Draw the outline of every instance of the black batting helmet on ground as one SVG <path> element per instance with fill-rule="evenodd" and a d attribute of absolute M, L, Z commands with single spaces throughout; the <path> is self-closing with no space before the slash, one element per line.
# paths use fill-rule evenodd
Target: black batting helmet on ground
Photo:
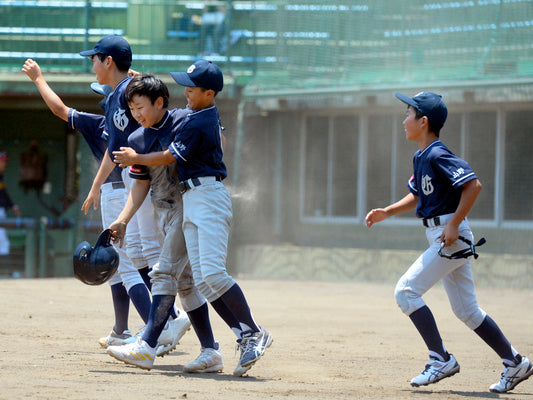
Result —
<path fill-rule="evenodd" d="M 89 285 L 100 285 L 107 281 L 117 270 L 119 262 L 119 256 L 117 252 L 111 244 L 111 230 L 105 229 L 99 236 L 94 247 L 93 247 L 86 241 L 79 244 L 76 249 L 73 256 L 73 263 L 74 275 L 82 282 Z"/>

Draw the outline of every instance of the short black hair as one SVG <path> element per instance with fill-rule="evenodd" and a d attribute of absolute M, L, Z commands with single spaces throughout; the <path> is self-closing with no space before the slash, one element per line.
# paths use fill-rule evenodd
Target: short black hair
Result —
<path fill-rule="evenodd" d="M 116 60 L 111 56 L 116 65 L 118 70 L 124 72 L 130 71 L 129 70 L 131 65 L 130 63 L 126 63 L 121 60 Z M 104 63 L 105 59 L 110 55 L 102 53 L 98 53 L 93 56 L 97 56 L 102 63 L 103 61 Z"/>
<path fill-rule="evenodd" d="M 130 103 L 135 95 L 144 96 L 149 97 L 153 105 L 158 98 L 163 97 L 163 107 L 168 109 L 169 101 L 169 93 L 168 88 L 164 82 L 159 78 L 150 74 L 140 74 L 133 77 L 126 87 L 125 97 L 127 102 Z"/>
<path fill-rule="evenodd" d="M 437 137 L 439 137 L 441 128 L 436 129 L 432 123 L 432 121 L 428 118 L 429 130 L 434 133 Z M 410 105 L 408 105 L 408 107 L 412 107 L 414 109 L 415 113 L 415 117 L 417 120 L 425 116 L 427 117 L 426 115 L 416 108 Z"/>

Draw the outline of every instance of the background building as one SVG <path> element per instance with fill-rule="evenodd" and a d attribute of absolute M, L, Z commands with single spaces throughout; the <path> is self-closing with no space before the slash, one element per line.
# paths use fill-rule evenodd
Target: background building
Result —
<path fill-rule="evenodd" d="M 169 85 L 173 106 L 184 105 L 182 89 L 173 82 L 167 72 L 182 70 L 200 57 L 216 61 L 224 71 L 226 86 L 217 101 L 228 140 L 225 158 L 230 173 L 226 183 L 233 195 L 234 213 L 230 260 L 235 272 L 306 278 L 354 279 L 395 279 L 395 265 L 402 271 L 426 244 L 414 212 L 391 219 L 367 231 L 363 222 L 368 209 L 389 203 L 404 196 L 415 144 L 405 141 L 402 124 L 406 107 L 394 98 L 395 91 L 413 95 L 424 89 L 442 94 L 449 108 L 449 117 L 440 137 L 455 152 L 468 160 L 483 182 L 483 190 L 469 218 L 476 234 L 489 242 L 480 250 L 480 274 L 495 282 L 515 280 L 517 285 L 525 283 L 533 251 L 533 172 L 530 152 L 533 148 L 533 0 L 422 1 L 372 0 L 328 2 L 307 0 L 273 1 L 20 1 L 0 0 L 0 115 L 2 119 L 0 146 L 11 155 L 6 178 L 10 191 L 27 220 L 9 230 L 16 251 L 3 267 L 9 273 L 20 268 L 27 276 L 70 275 L 70 254 L 78 241 L 93 237 L 98 228 L 99 212 L 84 216 L 79 211 L 97 169 L 90 153 L 77 133 L 68 131 L 66 125 L 50 113 L 31 82 L 20 70 L 25 58 L 36 58 L 53 89 L 72 107 L 97 113 L 99 97 L 88 86 L 95 78 L 89 62 L 77 54 L 92 45 L 103 35 L 116 33 L 128 38 L 134 54 L 133 69 L 159 74 Z M 17 161 L 33 139 L 38 141 L 40 150 L 48 156 L 48 177 L 42 191 L 23 191 Z M 223 25 L 215 30 L 217 49 L 204 54 L 206 35 L 200 20 L 206 6 L 218 7 L 224 14 Z"/>

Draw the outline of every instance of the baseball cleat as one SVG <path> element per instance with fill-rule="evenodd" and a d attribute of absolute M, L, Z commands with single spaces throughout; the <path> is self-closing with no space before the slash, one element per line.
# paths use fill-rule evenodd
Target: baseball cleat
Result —
<path fill-rule="evenodd" d="M 157 357 L 162 357 L 174 350 L 181 339 L 191 327 L 190 321 L 186 313 L 180 310 L 176 318 L 168 321 L 167 325 L 161 334 L 158 340 L 158 345 L 156 353 Z"/>
<path fill-rule="evenodd" d="M 529 378 L 533 373 L 533 368 L 532 364 L 528 358 L 524 356 L 517 355 L 517 357 L 520 361 L 517 365 L 513 367 L 504 365 L 505 366 L 503 371 L 499 382 L 491 385 L 489 389 L 491 393 L 492 392 L 499 393 L 503 393 L 507 392 L 511 390 L 515 387 L 521 382 Z"/>
<path fill-rule="evenodd" d="M 139 337 L 136 342 L 120 346 L 109 346 L 107 349 L 107 353 L 114 358 L 127 364 L 133 365 L 143 369 L 150 370 L 153 366 L 156 355 L 156 349 L 151 347 L 140 337 Z"/>
<path fill-rule="evenodd" d="M 456 360 L 451 353 L 448 361 L 440 361 L 434 358 L 430 358 L 429 362 L 427 363 L 423 372 L 411 380 L 411 386 L 417 387 L 422 386 L 428 385 L 439 381 L 443 379 L 454 375 L 460 371 L 460 367 Z"/>
<path fill-rule="evenodd" d="M 220 354 L 218 343 L 215 343 L 215 348 L 201 348 L 201 353 L 195 360 L 185 364 L 183 370 L 188 373 L 201 373 L 222 372 L 223 368 L 223 365 L 221 353 Z"/>
<path fill-rule="evenodd" d="M 237 348 L 241 350 L 241 353 L 239 361 L 233 373 L 234 376 L 241 376 L 249 370 L 262 356 L 266 348 L 270 346 L 273 340 L 272 336 L 264 328 L 260 327 L 260 332 L 249 332 L 243 333 L 242 338 L 238 341 Z"/>
<path fill-rule="evenodd" d="M 125 344 L 126 344 L 126 339 L 128 339 L 132 337 L 131 332 L 128 330 L 124 330 L 121 334 L 117 334 L 114 330 L 114 329 L 105 337 L 103 337 L 99 339 L 99 343 L 102 347 L 106 348 L 110 346 L 119 346 Z"/>

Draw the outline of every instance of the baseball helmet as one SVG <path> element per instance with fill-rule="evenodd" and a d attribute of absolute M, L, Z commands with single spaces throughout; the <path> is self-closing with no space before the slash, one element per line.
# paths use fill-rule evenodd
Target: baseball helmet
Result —
<path fill-rule="evenodd" d="M 109 228 L 101 232 L 93 248 L 86 240 L 79 244 L 76 249 L 73 256 L 73 263 L 74 275 L 82 282 L 89 285 L 100 285 L 107 281 L 117 270 L 119 262 L 119 255 L 111 243 L 112 232 Z"/>

